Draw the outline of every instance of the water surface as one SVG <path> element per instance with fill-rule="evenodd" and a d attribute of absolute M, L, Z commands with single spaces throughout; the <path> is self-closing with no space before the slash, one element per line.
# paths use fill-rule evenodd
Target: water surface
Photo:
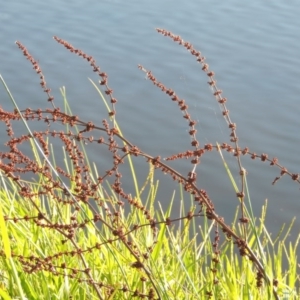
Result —
<path fill-rule="evenodd" d="M 299 145 L 300 109 L 299 103 L 300 51 L 300 7 L 296 1 L 270 3 L 255 0 L 240 6 L 240 1 L 230 0 L 225 2 L 192 0 L 187 2 L 166 0 L 140 1 L 80 1 L 64 2 L 52 0 L 46 2 L 34 1 L 19 1 L 5 2 L 0 13 L 1 28 L 0 37 L 0 70 L 21 108 L 45 106 L 46 98 L 39 86 L 39 80 L 14 43 L 20 39 L 39 62 L 58 104 L 61 98 L 58 88 L 65 86 L 74 114 L 79 114 L 82 119 L 100 123 L 107 114 L 95 90 L 87 78 L 97 79 L 85 61 L 69 53 L 53 40 L 52 36 L 57 35 L 93 56 L 101 67 L 109 76 L 109 84 L 119 102 L 117 108 L 119 122 L 128 139 L 150 154 L 164 157 L 190 148 L 187 125 L 177 107 L 163 94 L 153 86 L 137 68 L 139 63 L 152 70 L 156 77 L 168 87 L 173 87 L 178 95 L 188 101 L 190 113 L 198 122 L 198 138 L 201 143 L 227 142 L 230 133 L 207 83 L 207 78 L 193 58 L 185 49 L 155 32 L 156 27 L 169 29 L 191 43 L 207 57 L 207 62 L 215 73 L 218 84 L 228 99 L 228 106 L 233 121 L 238 125 L 237 130 L 241 147 L 247 146 L 256 153 L 268 153 L 270 157 L 278 157 L 281 163 L 293 173 L 300 173 Z M 248 172 L 248 182 L 255 214 L 259 215 L 266 198 L 269 202 L 267 223 L 269 231 L 275 235 L 283 222 L 288 222 L 300 212 L 299 186 L 286 176 L 274 186 L 270 185 L 280 170 L 245 157 L 243 163 Z M 217 211 L 228 220 L 232 219 L 237 201 L 219 156 L 215 154 L 204 156 L 198 170 L 198 186 L 206 189 L 215 203 Z M 157 175 L 162 182 L 157 199 L 167 206 L 176 185 L 162 175 Z M 92 150 L 90 155 L 104 171 L 110 164 L 106 156 L 99 155 L 99 150 Z M 192 165 L 187 161 L 179 161 L 173 166 L 186 175 Z M 12 107 L 1 86 L 1 106 L 7 108 Z M 237 166 L 233 157 L 226 155 L 230 168 L 235 171 Z M 300 218 L 292 233 L 299 234 Z M 180 197 L 178 192 L 175 197 L 175 206 L 179 207 Z M 130 191 L 130 180 L 125 178 L 125 188 Z M 137 174 L 143 174 L 144 166 Z M 2 131 L 1 140 L 6 137 Z M 139 160 L 138 165 L 145 166 Z"/>

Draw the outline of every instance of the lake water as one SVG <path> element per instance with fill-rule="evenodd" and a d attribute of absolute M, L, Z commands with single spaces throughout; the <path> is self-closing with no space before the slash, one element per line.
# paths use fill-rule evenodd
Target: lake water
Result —
<path fill-rule="evenodd" d="M 45 106 L 46 98 L 39 86 L 39 79 L 14 43 L 17 39 L 23 43 L 39 62 L 58 105 L 61 98 L 59 88 L 65 85 L 70 104 L 74 114 L 79 114 L 83 120 L 92 120 L 99 124 L 106 115 L 105 109 L 88 78 L 98 80 L 85 61 L 69 53 L 51 38 L 55 35 L 64 39 L 94 57 L 100 66 L 109 76 L 109 84 L 118 100 L 117 109 L 119 123 L 128 139 L 150 154 L 164 157 L 190 149 L 190 140 L 187 133 L 188 127 L 176 105 L 153 85 L 137 67 L 139 63 L 149 69 L 167 86 L 175 89 L 177 94 L 188 102 L 190 114 L 199 121 L 197 126 L 199 142 L 203 144 L 228 142 L 230 133 L 207 83 L 207 77 L 191 55 L 187 51 L 170 40 L 156 33 L 155 28 L 165 28 L 191 42 L 206 58 L 211 70 L 215 72 L 218 85 L 224 92 L 233 122 L 237 123 L 237 131 L 241 147 L 247 146 L 256 153 L 268 153 L 270 157 L 278 157 L 280 163 L 293 173 L 300 173 L 299 147 L 300 143 L 300 107 L 299 103 L 300 87 L 300 6 L 297 1 L 250 1 L 242 5 L 239 0 L 219 1 L 173 1 L 169 0 L 131 1 L 26 1 L 5 1 L 0 13 L 1 30 L 0 35 L 0 71 L 21 108 L 29 107 L 33 108 Z M 299 185 L 286 176 L 273 187 L 271 182 L 279 174 L 279 170 L 264 163 L 245 157 L 243 163 L 248 172 L 248 183 L 255 214 L 259 216 L 263 203 L 268 199 L 267 227 L 274 236 L 283 222 L 288 222 L 300 212 Z M 198 187 L 205 188 L 215 203 L 217 212 L 230 222 L 238 203 L 218 153 L 204 155 L 198 170 Z M 171 180 L 158 175 L 161 184 L 157 199 L 167 207 L 175 187 Z M 111 164 L 96 150 L 92 150 L 90 155 L 104 170 Z M 191 168 L 190 161 L 179 161 L 172 165 L 185 175 Z M 11 104 L 1 85 L 0 90 L 1 107 L 10 108 Z M 225 154 L 232 172 L 237 170 L 234 158 Z M 299 233 L 300 218 L 298 218 L 292 236 Z M 130 180 L 125 178 L 124 189 L 130 191 Z M 180 193 L 175 196 L 175 211 L 180 202 Z M 6 135 L 2 132 L 0 137 L 3 141 Z M 137 170 L 138 174 L 143 174 L 143 170 Z"/>

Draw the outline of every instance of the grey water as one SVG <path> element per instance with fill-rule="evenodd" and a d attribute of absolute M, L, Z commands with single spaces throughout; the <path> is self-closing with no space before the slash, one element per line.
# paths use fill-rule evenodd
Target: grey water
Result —
<path fill-rule="evenodd" d="M 151 155 L 165 157 L 191 148 L 187 124 L 177 106 L 153 85 L 137 67 L 139 63 L 153 72 L 160 82 L 174 89 L 179 96 L 187 101 L 192 117 L 197 120 L 198 138 L 201 144 L 228 142 L 230 132 L 218 106 L 207 84 L 208 79 L 194 59 L 187 51 L 170 40 L 156 33 L 155 28 L 166 28 L 189 42 L 206 57 L 207 62 L 216 74 L 217 83 L 228 99 L 228 107 L 232 120 L 236 123 L 240 146 L 249 148 L 258 154 L 266 153 L 271 157 L 278 157 L 280 163 L 293 173 L 300 173 L 299 145 L 300 113 L 299 97 L 300 91 L 300 6 L 297 1 L 261 1 L 255 0 L 243 3 L 237 0 L 221 1 L 181 1 L 163 0 L 141 1 L 57 1 L 23 1 L 15 0 L 2 3 L 0 14 L 0 71 L 21 109 L 45 107 L 47 98 L 40 88 L 38 77 L 15 44 L 16 39 L 21 41 L 39 62 L 57 104 L 62 103 L 59 88 L 65 85 L 69 102 L 74 114 L 79 114 L 82 120 L 91 120 L 99 124 L 107 115 L 101 100 L 88 79 L 98 80 L 86 62 L 68 52 L 51 38 L 55 35 L 64 39 L 94 57 L 101 69 L 109 75 L 109 84 L 118 100 L 117 107 L 117 119 L 125 135 L 133 143 Z M 267 228 L 274 237 L 283 223 L 289 223 L 293 217 L 297 217 L 291 238 L 299 234 L 300 191 L 299 185 L 286 176 L 273 186 L 272 181 L 279 173 L 279 169 L 243 156 L 242 162 L 248 173 L 247 177 L 254 213 L 259 218 L 262 206 L 268 198 Z M 204 155 L 198 169 L 198 186 L 205 189 L 214 201 L 217 212 L 231 222 L 238 202 L 219 155 L 213 153 Z M 157 178 L 161 181 L 157 199 L 167 208 L 176 185 L 165 176 L 158 174 Z M 98 150 L 91 150 L 90 159 L 98 163 L 100 171 L 108 168 L 111 161 Z M 192 167 L 188 160 L 174 162 L 172 166 L 186 175 Z M 13 107 L 1 85 L 0 90 L 0 105 L 6 109 Z M 236 162 L 233 157 L 224 153 L 232 173 L 237 174 Z M 173 215 L 180 208 L 181 194 L 175 193 Z M 143 183 L 145 163 L 137 161 L 137 171 Z M 131 178 L 123 175 L 125 191 L 131 192 Z M 6 139 L 5 132 L 0 132 L 1 148 Z"/>

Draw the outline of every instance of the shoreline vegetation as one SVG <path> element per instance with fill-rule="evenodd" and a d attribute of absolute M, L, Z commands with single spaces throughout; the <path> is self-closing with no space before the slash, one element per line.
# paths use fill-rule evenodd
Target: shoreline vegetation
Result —
<path fill-rule="evenodd" d="M 117 100 L 113 95 L 113 90 L 109 85 L 108 76 L 96 63 L 94 58 L 55 35 L 54 40 L 70 52 L 83 58 L 100 78 L 98 83 L 91 81 L 109 112 L 98 125 L 72 114 L 64 86 L 61 90 L 64 106 L 58 107 L 39 64 L 20 41 L 15 42 L 39 77 L 40 85 L 46 96 L 45 107 L 20 109 L 1 75 L 1 80 L 13 105 L 13 110 L 7 111 L 0 107 L 1 123 L 5 126 L 8 139 L 4 142 L 8 152 L 0 152 L 1 201 L 0 208 L 1 253 L 0 258 L 0 299 L 215 299 L 299 299 L 300 293 L 297 252 L 300 235 L 291 243 L 287 239 L 295 220 L 289 220 L 279 233 L 272 237 L 265 225 L 267 202 L 263 205 L 261 216 L 254 216 L 252 212 L 250 193 L 247 183 L 247 172 L 243 166 L 243 157 L 247 156 L 274 167 L 275 176 L 273 185 L 284 176 L 290 177 L 296 184 L 300 184 L 300 174 L 292 173 L 279 163 L 278 158 L 269 158 L 268 153 L 257 154 L 247 147 L 240 148 L 236 125 L 233 121 L 226 106 L 227 100 L 216 84 L 215 75 L 200 52 L 180 37 L 164 29 L 157 29 L 158 33 L 168 38 L 188 51 L 206 74 L 215 99 L 222 110 L 229 136 L 228 141 L 217 144 L 202 144 L 197 138 L 197 123 L 189 112 L 188 102 L 158 80 L 152 72 L 142 65 L 137 66 L 155 88 L 159 88 L 171 101 L 170 105 L 177 105 L 187 126 L 191 142 L 186 151 L 163 158 L 141 151 L 137 141 L 131 142 L 123 134 L 117 122 Z M 206 191 L 197 187 L 197 172 L 201 167 L 201 158 L 212 151 L 217 151 L 229 177 L 237 200 L 235 219 L 229 223 L 222 216 L 222 211 L 215 211 L 214 202 Z M 155 197 L 160 183 L 154 178 L 158 172 L 162 172 L 177 182 L 180 193 L 189 197 L 182 197 L 180 210 L 175 212 L 173 207 L 174 195 L 165 211 Z M 91 162 L 86 151 L 88 147 L 96 147 L 100 153 L 108 150 L 111 156 L 111 168 L 101 173 L 96 162 Z M 168 162 L 184 158 L 190 166 L 189 174 L 182 174 L 169 166 Z M 239 187 L 226 163 L 225 154 L 235 156 L 238 169 Z M 143 158 L 148 175 L 145 179 L 137 178 L 134 165 L 136 157 Z M 131 176 L 134 194 L 127 193 L 122 186 L 122 176 Z M 22 122 L 26 134 L 20 135 L 14 134 L 14 126 Z M 186 212 L 186 203 L 190 203 L 190 209 Z M 124 165 L 129 172 L 124 173 Z"/>

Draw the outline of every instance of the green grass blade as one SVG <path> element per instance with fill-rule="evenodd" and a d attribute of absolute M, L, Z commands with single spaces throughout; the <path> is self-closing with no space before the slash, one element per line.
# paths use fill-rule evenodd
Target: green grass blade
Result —
<path fill-rule="evenodd" d="M 11 257 L 11 247 L 9 238 L 8 233 L 7 227 L 5 223 L 5 220 L 3 215 L 2 204 L 2 200 L 0 203 L 0 229 L 3 245 L 5 255 L 7 259 L 10 259 Z M 2 172 L 0 172 L 1 179 L 2 185 L 6 192 L 8 191 L 6 186 L 5 181 L 3 177 Z"/>

